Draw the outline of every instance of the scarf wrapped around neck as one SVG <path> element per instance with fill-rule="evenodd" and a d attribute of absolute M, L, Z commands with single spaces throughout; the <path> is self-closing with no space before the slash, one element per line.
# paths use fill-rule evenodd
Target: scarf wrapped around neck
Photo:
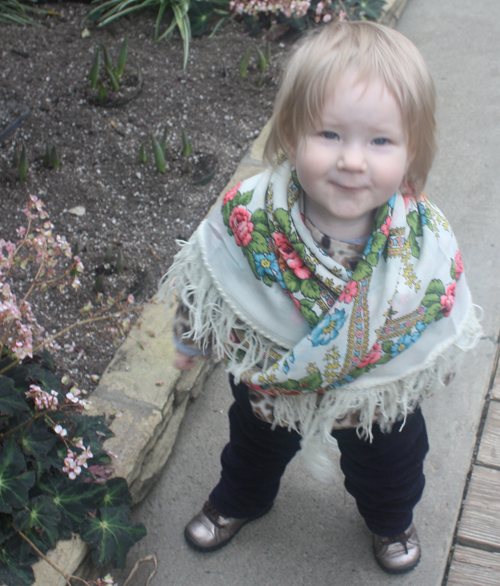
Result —
<path fill-rule="evenodd" d="M 202 224 L 180 251 L 162 283 L 163 293 L 173 287 L 190 313 L 191 333 L 202 347 L 212 346 L 237 380 L 257 390 L 275 396 L 275 424 L 295 429 L 306 439 L 316 437 L 332 442 L 330 434 L 334 421 L 353 411 L 359 412 L 359 434 L 370 437 L 374 418 L 384 430 L 402 419 L 451 371 L 448 357 L 452 348 L 470 349 L 482 334 L 464 275 L 460 252 L 451 228 L 439 209 L 423 196 L 416 198 L 398 193 L 377 210 L 373 230 L 363 254 L 352 272 L 331 259 L 314 241 L 301 216 L 299 202 L 301 188 L 289 162 L 244 181 L 226 194 L 223 201 Z"/>

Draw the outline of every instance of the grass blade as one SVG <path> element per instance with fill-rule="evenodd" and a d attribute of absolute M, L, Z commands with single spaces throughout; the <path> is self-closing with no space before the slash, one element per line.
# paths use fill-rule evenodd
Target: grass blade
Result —
<path fill-rule="evenodd" d="M 91 84 L 91 88 L 95 90 L 98 86 L 99 66 L 100 49 L 98 46 L 96 53 L 93 65 L 89 74 L 89 79 Z"/>
<path fill-rule="evenodd" d="M 168 131 L 167 126 L 165 126 L 163 133 L 162 138 L 160 142 L 160 146 L 165 153 L 167 135 Z"/>
<path fill-rule="evenodd" d="M 127 31 L 122 45 L 119 57 L 118 66 L 118 75 L 119 77 L 123 76 L 124 71 L 126 63 L 128 44 L 128 31 Z"/>
<path fill-rule="evenodd" d="M 265 72 L 267 67 L 267 63 L 266 58 L 258 46 L 255 47 L 258 57 L 258 62 L 260 70 L 264 73 Z"/>
<path fill-rule="evenodd" d="M 142 143 L 139 149 L 139 158 L 142 164 L 146 164 L 147 160 L 147 156 L 144 143 L 143 145 Z"/>
<path fill-rule="evenodd" d="M 191 154 L 192 148 L 187 134 L 185 130 L 183 128 L 182 131 L 182 143 L 183 151 L 182 151 L 184 156 L 188 156 Z"/>
<path fill-rule="evenodd" d="M 241 78 L 245 78 L 247 74 L 247 71 L 249 59 L 252 51 L 252 49 L 248 49 L 243 56 L 241 61 L 239 70 L 240 76 Z"/>
<path fill-rule="evenodd" d="M 113 90 L 118 91 L 120 86 L 117 79 L 112 69 L 106 65 L 105 69 L 107 75 L 110 80 Z"/>
<path fill-rule="evenodd" d="M 166 172 L 166 165 L 164 153 L 160 145 L 155 137 L 151 135 L 152 142 L 154 155 L 156 166 L 159 172 L 164 173 Z"/>
<path fill-rule="evenodd" d="M 110 68 L 108 69 L 112 70 L 112 62 L 108 51 L 106 46 L 104 44 L 100 46 L 103 52 L 105 68 Z"/>

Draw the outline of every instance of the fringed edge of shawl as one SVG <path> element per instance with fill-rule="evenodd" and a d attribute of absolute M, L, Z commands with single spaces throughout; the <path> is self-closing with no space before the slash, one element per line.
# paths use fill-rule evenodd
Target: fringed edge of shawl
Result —
<path fill-rule="evenodd" d="M 271 350 L 276 347 L 276 343 L 260 332 L 252 328 L 222 294 L 217 287 L 203 259 L 201 247 L 195 236 L 188 242 L 178 242 L 181 248 L 169 270 L 160 282 L 159 295 L 160 300 L 172 301 L 173 291 L 189 311 L 191 331 L 184 333 L 184 338 L 191 338 L 197 342 L 201 349 L 211 348 L 219 360 L 227 359 L 227 371 L 232 372 L 238 384 L 242 373 L 265 359 Z M 245 339 L 240 342 L 234 338 L 233 330 L 243 330 Z"/>
<path fill-rule="evenodd" d="M 276 396 L 274 404 L 274 425 L 296 430 L 302 437 L 302 451 L 308 466 L 318 479 L 330 479 L 332 466 L 325 447 L 336 443 L 330 434 L 336 422 L 352 412 L 359 412 L 358 436 L 372 441 L 372 427 L 375 421 L 383 431 L 390 431 L 393 425 L 404 425 L 407 416 L 412 413 L 422 400 L 433 393 L 438 385 L 444 386 L 444 381 L 454 369 L 457 359 L 457 349 L 465 351 L 473 348 L 483 332 L 471 301 L 468 313 L 454 339 L 448 340 L 436 349 L 425 365 L 415 368 L 402 379 L 392 380 L 366 381 L 364 388 L 359 388 L 359 382 L 345 385 L 322 395 L 319 402 L 317 393 Z M 193 338 L 203 350 L 211 347 L 220 360 L 227 359 L 226 370 L 234 375 L 238 384 L 242 373 L 262 361 L 274 347 L 275 343 L 246 323 L 217 287 L 204 261 L 199 243 L 195 237 L 188 242 L 178 242 L 181 248 L 167 274 L 162 278 L 159 291 L 160 299 L 171 300 L 173 290 L 189 311 L 191 330 L 185 334 L 185 338 Z M 233 338 L 234 329 L 244 331 L 244 339 L 241 343 Z"/>
<path fill-rule="evenodd" d="M 320 480 L 329 481 L 333 474 L 333 465 L 328 455 L 329 449 L 337 444 L 331 433 L 337 422 L 348 414 L 354 412 L 359 414 L 358 436 L 369 441 L 373 440 L 372 428 L 374 423 L 378 424 L 383 432 L 389 432 L 394 425 L 404 426 L 407 418 L 426 397 L 430 396 L 436 391 L 438 386 L 445 386 L 450 376 L 454 374 L 461 351 L 468 351 L 478 343 L 482 333 L 482 329 L 475 311 L 476 307 L 471 303 L 468 313 L 456 337 L 444 347 L 438 348 L 434 354 L 421 369 L 413 371 L 403 378 L 393 381 L 384 381 L 363 389 L 353 389 L 348 385 L 324 394 L 319 402 L 316 395 L 279 396 L 274 403 L 274 425 L 286 427 L 299 432 L 301 436 L 302 457 L 310 471 Z"/>

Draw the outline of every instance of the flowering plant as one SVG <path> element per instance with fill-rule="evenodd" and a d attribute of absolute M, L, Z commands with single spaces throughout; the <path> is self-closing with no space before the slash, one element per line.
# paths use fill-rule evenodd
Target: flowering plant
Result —
<path fill-rule="evenodd" d="M 29 224 L 17 230 L 19 240 L 15 243 L 0 239 L 0 584 L 31 585 L 36 580 L 31 566 L 61 539 L 67 539 L 72 533 L 79 532 L 82 540 L 91 546 L 94 564 L 99 565 L 110 563 L 123 567 L 126 554 L 132 545 L 144 536 L 146 530 L 141 524 L 131 525 L 129 508 L 131 497 L 124 478 L 107 479 L 113 469 L 110 465 L 110 457 L 102 447 L 103 441 L 112 435 L 101 416 L 89 416 L 84 412 L 92 407 L 85 391 L 72 384 L 67 376 L 60 378 L 54 374 L 54 361 L 46 348 L 56 348 L 56 338 L 76 326 L 111 319 L 116 321 L 113 327 L 123 333 L 128 325 L 124 316 L 134 299 L 102 303 L 96 311 L 89 302 L 83 310 L 84 318 L 51 336 L 38 323 L 29 300 L 34 290 L 47 291 L 50 286 L 64 291 L 66 287 L 79 288 L 83 266 L 79 258 L 73 255 L 66 240 L 56 235 L 40 200 L 32 196 L 25 210 Z"/>
<path fill-rule="evenodd" d="M 291 26 L 301 29 L 305 27 L 308 22 L 318 23 L 322 22 L 326 23 L 332 21 L 377 19 L 382 15 L 385 0 L 260 0 L 230 0 L 229 5 L 232 13 L 251 21 L 251 25 L 254 30 L 257 23 L 264 26 L 281 25 L 287 29 Z"/>

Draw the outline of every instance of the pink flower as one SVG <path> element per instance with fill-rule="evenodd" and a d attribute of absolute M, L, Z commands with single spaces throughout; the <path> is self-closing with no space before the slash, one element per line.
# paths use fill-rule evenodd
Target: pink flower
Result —
<path fill-rule="evenodd" d="M 227 204 L 227 202 L 228 202 L 234 199 L 234 198 L 238 192 L 240 185 L 241 187 L 241 182 L 240 182 L 226 193 L 223 200 L 223 206 Z"/>
<path fill-rule="evenodd" d="M 234 233 L 235 239 L 238 246 L 247 246 L 250 242 L 252 238 L 251 234 L 254 228 L 254 224 L 250 221 L 251 215 L 249 211 L 242 206 L 237 206 L 232 211 L 229 218 L 229 224 Z"/>
<path fill-rule="evenodd" d="M 282 233 L 276 232 L 272 235 L 279 253 L 285 261 L 287 265 L 294 273 L 297 277 L 304 280 L 310 278 L 312 274 L 311 270 L 305 265 L 302 259 L 292 245 L 288 238 Z"/>
<path fill-rule="evenodd" d="M 449 316 L 453 307 L 455 299 L 455 295 L 456 281 L 454 281 L 449 285 L 447 286 L 445 295 L 441 295 L 440 300 L 441 306 L 444 311 L 444 316 Z"/>
<path fill-rule="evenodd" d="M 456 255 L 455 258 L 455 269 L 456 279 L 458 280 L 463 272 L 464 270 L 460 250 L 458 250 Z"/>
<path fill-rule="evenodd" d="M 351 280 L 347 284 L 339 297 L 338 301 L 343 302 L 347 304 L 351 303 L 353 299 L 358 293 L 358 285 L 356 281 Z"/>
<path fill-rule="evenodd" d="M 392 219 L 391 217 L 387 217 L 384 223 L 380 228 L 381 232 L 385 234 L 387 236 L 389 236 L 389 229 L 391 225 Z"/>
<path fill-rule="evenodd" d="M 381 355 L 381 346 L 376 342 L 373 347 L 361 362 L 359 363 L 358 368 L 362 368 L 370 364 L 374 364 L 380 359 Z"/>

